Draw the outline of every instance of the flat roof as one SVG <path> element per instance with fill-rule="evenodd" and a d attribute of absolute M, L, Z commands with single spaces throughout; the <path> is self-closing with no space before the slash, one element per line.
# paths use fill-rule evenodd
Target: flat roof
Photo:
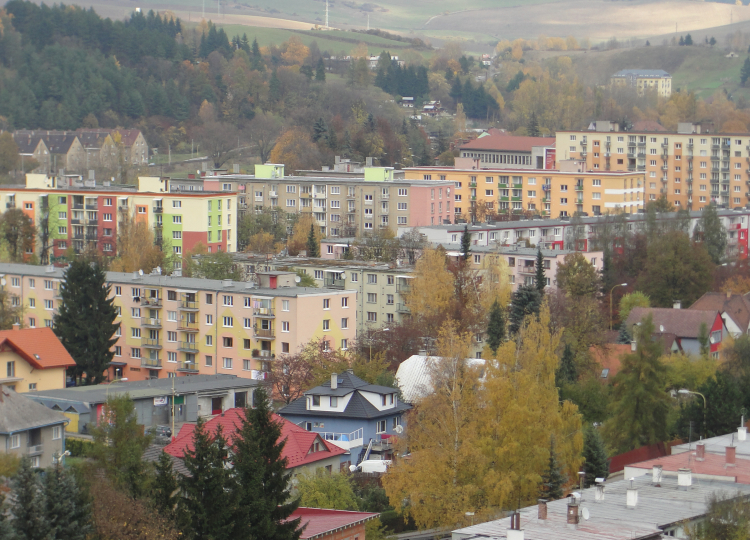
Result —
<path fill-rule="evenodd" d="M 403 169 L 405 171 L 452 172 L 458 172 L 475 173 L 479 171 L 503 173 L 504 176 L 509 176 L 515 173 L 524 174 L 534 174 L 541 176 L 553 174 L 556 175 L 581 176 L 608 177 L 618 177 L 638 175 L 644 175 L 646 171 L 586 171 L 582 172 L 568 171 L 563 171 L 556 169 L 534 169 L 485 167 L 475 168 L 459 168 L 447 166 L 424 166 L 422 167 L 411 167 Z M 430 181 L 435 183 L 435 180 Z"/>
<path fill-rule="evenodd" d="M 193 179 L 175 179 L 171 182 L 188 182 L 201 183 L 207 180 L 219 181 L 226 180 L 230 180 L 252 182 L 257 182 L 314 183 L 318 182 L 346 184 L 350 183 L 366 185 L 396 184 L 405 185 L 435 185 L 442 182 L 452 186 L 453 182 L 446 180 L 430 180 L 416 179 L 394 178 L 391 180 L 381 180 L 371 181 L 365 180 L 364 174 L 359 178 L 351 178 L 332 176 L 287 176 L 276 178 L 257 177 L 254 175 L 249 175 L 235 174 L 209 177 L 209 176 Z M 393 172 L 404 171 L 408 169 L 401 169 Z"/>

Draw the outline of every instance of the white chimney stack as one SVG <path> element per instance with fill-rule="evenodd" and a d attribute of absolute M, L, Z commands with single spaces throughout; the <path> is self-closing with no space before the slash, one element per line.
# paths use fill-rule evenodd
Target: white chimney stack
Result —
<path fill-rule="evenodd" d="M 332 373 L 331 376 L 331 385 L 330 385 L 333 390 L 337 389 L 338 377 L 337 373 Z"/>
<path fill-rule="evenodd" d="M 681 309 L 681 300 L 674 300 L 673 304 L 673 308 L 676 309 Z"/>
<path fill-rule="evenodd" d="M 692 474 L 691 469 L 687 468 L 679 468 L 678 471 L 678 489 L 687 490 L 692 484 Z"/>
<path fill-rule="evenodd" d="M 602 482 L 597 482 L 596 486 L 595 487 L 595 501 L 603 501 L 605 497 L 605 484 Z"/>
<path fill-rule="evenodd" d="M 637 506 L 638 500 L 638 492 L 637 488 L 631 488 L 627 488 L 626 493 L 626 505 L 628 509 L 633 509 Z"/>
<path fill-rule="evenodd" d="M 653 466 L 652 471 L 652 483 L 656 485 L 657 487 L 660 486 L 660 482 L 662 481 L 662 476 L 663 466 L 658 464 Z"/>
<path fill-rule="evenodd" d="M 747 428 L 745 424 L 745 420 L 744 413 L 741 418 L 741 425 L 738 429 L 738 440 L 741 441 L 745 441 L 747 438 Z"/>

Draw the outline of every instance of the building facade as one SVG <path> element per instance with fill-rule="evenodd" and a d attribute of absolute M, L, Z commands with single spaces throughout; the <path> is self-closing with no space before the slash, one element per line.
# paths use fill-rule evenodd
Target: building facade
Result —
<path fill-rule="evenodd" d="M 561 131 L 556 134 L 556 149 L 558 158 L 582 160 L 588 172 L 603 171 L 642 172 L 644 176 L 645 196 L 650 202 L 663 195 L 674 206 L 690 209 L 700 209 L 712 202 L 729 206 L 744 206 L 750 199 L 750 136 L 746 134 L 729 134 L 701 133 L 700 125 L 680 124 L 677 132 Z"/>
<path fill-rule="evenodd" d="M 571 171 L 482 168 L 428 167 L 413 167 L 405 169 L 406 179 L 443 180 L 453 182 L 453 219 L 472 220 L 473 215 L 482 222 L 486 215 L 530 212 L 549 217 L 571 216 L 577 212 L 596 215 L 619 209 L 628 212 L 636 212 L 645 206 L 644 173 L 589 171 Z"/>
<path fill-rule="evenodd" d="M 254 284 L 156 275 L 144 275 L 107 272 L 111 295 L 119 313 L 117 320 L 120 324 L 109 374 L 110 378 L 124 377 L 134 380 L 201 374 L 236 374 L 242 377 L 263 379 L 272 362 L 281 354 L 293 354 L 311 340 L 321 339 L 332 349 L 347 348 L 356 331 L 356 291 L 341 289 L 296 288 L 293 277 L 268 279 L 258 288 Z M 23 327 L 50 327 L 60 300 L 60 287 L 65 271 L 59 268 L 16 264 L 0 264 L 6 284 L 4 288 L 10 295 L 12 305 L 24 306 Z"/>
<path fill-rule="evenodd" d="M 233 192 L 169 192 L 169 180 L 156 177 L 140 177 L 138 186 L 100 185 L 93 181 L 85 181 L 79 176 L 50 176 L 43 174 L 27 174 L 25 186 L 0 186 L 0 211 L 18 207 L 31 218 L 36 228 L 46 223 L 49 258 L 52 262 L 63 257 L 69 248 L 79 253 L 89 244 L 105 255 L 115 256 L 119 225 L 123 220 L 132 218 L 153 228 L 157 244 L 163 244 L 166 239 L 175 254 L 180 255 L 189 251 L 199 243 L 206 245 L 209 251 L 236 251 L 237 194 Z M 38 253 L 42 248 L 39 242 L 29 254 Z"/>
<path fill-rule="evenodd" d="M 554 147 L 555 137 L 535 137 L 515 136 L 495 129 L 491 129 L 470 142 L 460 145 L 460 157 L 473 159 L 477 161 L 477 168 L 483 168 L 487 167 L 497 169 L 503 168 L 516 169 L 554 169 L 555 152 Z"/>
<path fill-rule="evenodd" d="M 672 91 L 672 78 L 670 74 L 663 70 L 657 69 L 626 69 L 616 72 L 610 79 L 610 83 L 612 87 L 618 87 L 631 88 L 635 90 L 639 96 L 643 96 L 647 92 L 652 91 L 662 98 L 670 98 Z"/>
<path fill-rule="evenodd" d="M 66 388 L 66 369 L 75 366 L 76 363 L 51 329 L 46 327 L 21 329 L 19 324 L 11 330 L 0 331 L 0 384 L 20 393 Z"/>

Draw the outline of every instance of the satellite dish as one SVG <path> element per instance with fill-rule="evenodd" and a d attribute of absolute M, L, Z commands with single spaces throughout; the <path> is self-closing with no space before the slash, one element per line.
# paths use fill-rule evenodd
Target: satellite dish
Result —
<path fill-rule="evenodd" d="M 356 471 L 358 467 L 355 465 L 350 465 L 349 469 L 352 473 L 356 472 Z"/>
<path fill-rule="evenodd" d="M 585 520 L 589 520 L 590 516 L 590 514 L 587 508 L 582 508 L 581 511 L 582 516 L 584 519 Z"/>
<path fill-rule="evenodd" d="M 0 279 L 0 283 L 3 287 L 4 286 L 8 283 L 7 282 L 5 278 L 1 278 L 3 279 Z"/>
<path fill-rule="evenodd" d="M 398 434 L 402 434 L 403 432 L 403 426 L 399 425 L 394 428 L 394 432 L 395 432 Z"/>
<path fill-rule="evenodd" d="M 139 271 L 139 275 L 142 276 L 143 276 L 143 271 L 141 268 Z"/>
<path fill-rule="evenodd" d="M 296 283 L 300 283 L 301 279 L 300 276 L 295 276 L 295 281 Z"/>
<path fill-rule="evenodd" d="M 663 334 L 664 330 L 664 326 L 662 325 L 660 325 L 660 332 L 662 332 Z"/>

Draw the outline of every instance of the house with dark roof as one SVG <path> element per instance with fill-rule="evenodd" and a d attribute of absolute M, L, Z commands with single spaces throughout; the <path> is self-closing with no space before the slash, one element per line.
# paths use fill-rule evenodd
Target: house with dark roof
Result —
<path fill-rule="evenodd" d="M 286 441 L 281 456 L 287 460 L 287 469 L 291 471 L 293 477 L 303 473 L 313 472 L 318 468 L 324 468 L 330 472 L 338 472 L 340 468 L 341 456 L 345 454 L 345 450 L 325 440 L 318 434 L 310 432 L 275 414 L 272 419 L 280 424 L 281 430 L 280 440 Z M 214 436 L 220 426 L 224 436 L 227 440 L 229 446 L 233 445 L 233 440 L 241 426 L 244 415 L 245 408 L 233 408 L 225 411 L 206 422 L 205 427 L 208 433 Z M 186 423 L 181 428 L 175 439 L 164 447 L 164 451 L 176 460 L 183 461 L 186 452 L 194 450 L 194 434 L 196 423 Z M 151 452 L 144 456 L 148 458 L 158 459 L 158 453 Z M 174 468 L 179 472 L 185 470 L 181 463 Z"/>
<path fill-rule="evenodd" d="M 280 410 L 278 414 L 308 431 L 318 433 L 322 438 L 348 450 L 351 454 L 343 459 L 357 465 L 368 459 L 390 459 L 392 452 L 391 438 L 403 433 L 405 426 L 404 414 L 412 406 L 399 400 L 397 389 L 371 384 L 355 376 L 350 369 L 341 374 L 332 374 L 330 381 L 309 390 L 301 397 Z"/>
<path fill-rule="evenodd" d="M 688 308 L 691 310 L 706 310 L 719 312 L 729 333 L 735 338 L 750 331 L 750 296 L 738 294 L 715 292 L 707 292 L 692 305 Z"/>
<path fill-rule="evenodd" d="M 6 386 L 0 386 L 0 452 L 15 455 L 19 457 L 28 456 L 33 467 L 47 467 L 53 464 L 54 459 L 59 459 L 65 450 L 65 438 L 64 427 L 68 420 L 61 413 L 54 411 L 22 395 L 15 392 Z"/>
<path fill-rule="evenodd" d="M 652 315 L 654 327 L 654 336 L 658 337 L 664 344 L 665 352 L 699 355 L 701 346 L 700 337 L 703 326 L 708 333 L 710 354 L 713 358 L 718 358 L 722 341 L 729 335 L 719 310 L 705 310 L 658 308 L 645 308 L 639 307 L 632 309 L 625 323 L 632 337 L 635 326 L 641 323 L 648 315 Z"/>
<path fill-rule="evenodd" d="M 69 173 L 82 173 L 86 163 L 86 154 L 84 148 L 75 132 L 44 130 L 19 130 L 14 133 L 14 140 L 19 141 L 41 139 L 49 152 L 43 155 L 38 153 L 33 155 L 39 162 L 39 168 L 35 171 L 46 173 L 56 173 L 62 169 Z"/>
<path fill-rule="evenodd" d="M 47 327 L 20 329 L 16 326 L 11 330 L 0 331 L 0 386 L 4 386 L 21 393 L 29 391 L 37 391 L 61 389 L 66 388 L 66 369 L 77 364 L 62 344 L 51 328 Z"/>
<path fill-rule="evenodd" d="M 484 134 L 460 147 L 460 158 L 469 158 L 477 162 L 476 168 L 543 169 L 548 168 L 546 159 L 549 149 L 554 155 L 555 137 L 539 137 L 517 136 L 497 130 L 492 130 Z M 456 167 L 462 167 L 461 162 L 457 162 Z"/>

